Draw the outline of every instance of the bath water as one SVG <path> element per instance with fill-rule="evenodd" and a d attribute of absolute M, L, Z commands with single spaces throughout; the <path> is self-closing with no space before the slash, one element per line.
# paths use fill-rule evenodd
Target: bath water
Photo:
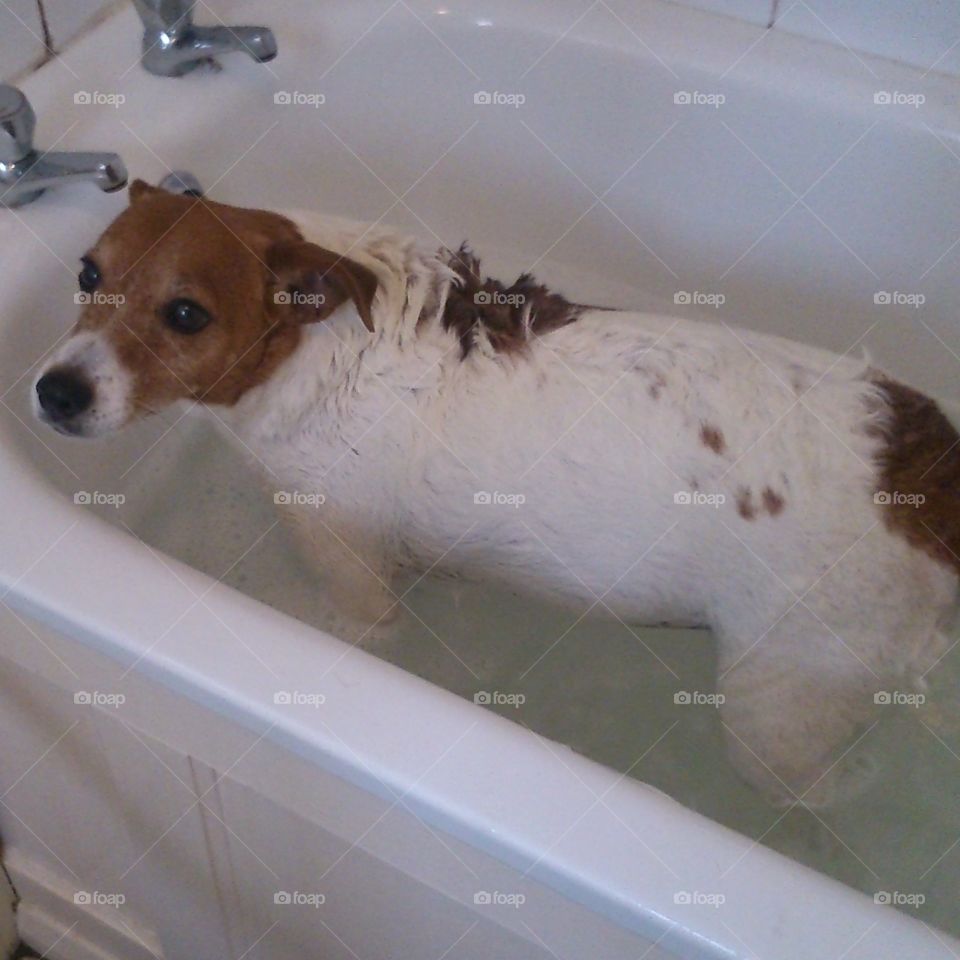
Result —
<path fill-rule="evenodd" d="M 719 713 L 712 697 L 716 665 L 709 631 L 642 628 L 578 617 L 488 587 L 428 577 L 410 586 L 404 601 L 414 613 L 404 613 L 392 639 L 363 644 L 367 650 L 612 768 L 663 790 L 681 803 L 765 845 L 960 936 L 960 714 L 955 693 L 960 675 L 960 645 L 953 648 L 933 674 L 922 706 L 891 706 L 857 747 L 879 763 L 880 773 L 863 795 L 846 805 L 821 812 L 774 810 L 738 778 L 726 762 Z M 185 425 L 174 442 L 159 444 L 136 469 L 123 509 L 103 511 L 110 520 L 120 519 L 149 544 L 274 607 L 322 629 L 339 632 L 316 576 L 301 562 L 287 531 L 277 520 L 271 494 L 261 488 L 244 458 L 202 422 Z M 749 853 L 729 870 L 750 870 Z"/>

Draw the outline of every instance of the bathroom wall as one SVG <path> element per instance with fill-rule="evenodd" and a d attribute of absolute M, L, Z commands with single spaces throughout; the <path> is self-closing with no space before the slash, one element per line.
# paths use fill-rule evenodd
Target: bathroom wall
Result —
<path fill-rule="evenodd" d="M 923 71 L 933 70 L 960 75 L 960 5 L 954 0 L 811 0 L 674 0 L 685 4 L 851 49 L 851 58 L 864 51 L 919 67 Z"/>
<path fill-rule="evenodd" d="M 861 53 L 872 53 L 919 67 L 923 71 L 934 70 L 960 76 L 960 4 L 953 0 L 928 0 L 906 3 L 901 0 L 669 0 L 754 23 L 849 48 L 851 58 Z M 4 0 L 0 5 L 0 79 L 13 79 L 43 60 L 47 52 L 45 38 L 54 51 L 62 49 L 73 37 L 115 5 L 128 0 Z M 45 37 L 39 10 L 42 3 L 50 36 Z M 616 0 L 610 0 L 611 8 L 616 9 Z"/>
<path fill-rule="evenodd" d="M 93 23 L 108 10 L 118 4 L 117 0 L 40 0 L 45 11 L 54 50 L 60 50 L 79 33 Z M 135 47 L 132 54 L 136 55 L 137 51 Z"/>
<path fill-rule="evenodd" d="M 5 0 L 0 6 L 0 78 L 5 79 L 15 77 L 41 62 L 46 53 L 43 30 L 36 0 Z"/>
<path fill-rule="evenodd" d="M 1 0 L 0 5 L 0 79 L 7 80 L 14 79 L 43 62 L 54 51 L 60 50 L 79 33 L 94 22 L 108 10 L 122 0 Z"/>

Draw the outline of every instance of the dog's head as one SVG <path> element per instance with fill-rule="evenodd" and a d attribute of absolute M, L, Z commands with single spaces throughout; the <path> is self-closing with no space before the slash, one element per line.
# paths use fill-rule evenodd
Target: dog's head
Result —
<path fill-rule="evenodd" d="M 372 329 L 371 308 L 378 281 L 370 269 L 304 240 L 292 222 L 276 213 L 232 207 L 189 196 L 175 195 L 137 181 L 130 186 L 130 204 L 83 258 L 79 276 L 81 313 L 72 333 L 45 365 L 34 386 L 36 414 L 63 434 L 95 437 L 182 399 L 232 406 L 248 389 L 263 382 L 298 347 L 302 324 L 324 319 L 342 304 L 351 301 L 368 329 Z"/>

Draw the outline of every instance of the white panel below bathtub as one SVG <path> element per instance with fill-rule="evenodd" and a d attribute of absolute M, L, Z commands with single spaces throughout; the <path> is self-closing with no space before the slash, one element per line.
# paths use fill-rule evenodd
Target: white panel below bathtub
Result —
<path fill-rule="evenodd" d="M 221 919 L 218 888 L 211 866 L 194 770 L 189 759 L 135 729 L 124 720 L 122 701 L 106 710 L 90 701 L 118 698 L 115 669 L 92 683 L 78 674 L 56 685 L 8 662 L 0 673 L 0 726 L 17 734 L 9 737 L 0 760 L 0 828 L 25 913 L 36 936 L 61 935 L 102 950 L 112 925 L 146 945 L 149 954 L 157 955 L 154 934 L 136 932 L 157 930 L 165 956 L 220 957 L 231 955 L 227 933 Z M 20 642 L 30 644 L 40 635 L 23 634 Z M 5 621 L 6 637 L 14 629 Z M 76 960 L 71 952 L 63 960 Z M 62 661 L 64 674 L 71 669 Z"/>
<path fill-rule="evenodd" d="M 691 6 L 707 11 L 732 17 L 766 27 L 771 21 L 773 14 L 773 0 L 673 0 L 687 6 Z"/>
<path fill-rule="evenodd" d="M 803 0 L 780 0 L 774 27 L 839 46 L 848 46 L 852 51 L 872 53 L 916 66 L 923 71 L 934 70 L 955 75 L 960 74 L 960 5 L 954 0 L 927 0 L 923 3 L 904 3 L 899 0 Z M 865 73 L 871 68 L 864 64 Z"/>
<path fill-rule="evenodd" d="M 159 943 L 151 932 L 140 926 L 130 917 L 113 908 L 76 903 L 73 883 L 14 848 L 5 855 L 5 866 L 13 880 L 21 900 L 17 913 L 19 934 L 22 941 L 51 960 L 156 960 L 161 956 Z"/>
<path fill-rule="evenodd" d="M 4 0 L 0 5 L 0 79 L 7 80 L 15 77 L 39 61 L 44 53 L 44 44 L 41 24 L 36 0 Z"/>
<path fill-rule="evenodd" d="M 360 789 L 286 751 L 264 738 L 182 699 L 121 666 L 51 632 L 0 614 L 0 635 L 17 655 L 0 669 L 0 725 L 18 732 L 0 758 L 0 833 L 11 842 L 28 934 L 42 950 L 64 935 L 51 960 L 146 960 L 139 952 L 123 953 L 107 920 L 114 919 L 163 958 L 199 960 L 244 956 L 245 960 L 294 960 L 318 956 L 328 960 L 416 960 L 444 956 L 449 960 L 580 960 L 615 960 L 636 956 L 666 960 L 674 954 L 417 819 L 401 799 L 390 802 Z M 78 890 L 125 894 L 126 904 L 105 914 L 77 909 L 72 896 Z M 125 697 L 115 708 L 72 703 L 77 690 L 99 699 Z M 38 676 L 35 667 L 56 662 L 56 685 Z M 323 904 L 295 903 L 297 894 L 323 894 Z M 274 902 L 278 893 L 289 893 L 292 903 Z M 491 893 L 492 903 L 474 901 L 483 892 Z"/>

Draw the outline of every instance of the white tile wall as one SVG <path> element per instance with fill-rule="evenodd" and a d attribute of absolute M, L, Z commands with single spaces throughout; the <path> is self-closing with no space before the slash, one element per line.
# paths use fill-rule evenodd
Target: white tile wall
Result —
<path fill-rule="evenodd" d="M 924 0 L 915 3 L 902 0 L 673 0 L 697 8 L 765 26 L 773 21 L 778 29 L 849 48 L 856 53 L 873 53 L 916 66 L 925 71 L 931 69 L 960 76 L 960 0 Z M 41 59 L 44 49 L 37 0 L 0 0 L 0 80 L 15 76 Z M 43 0 L 54 49 L 60 49 L 119 0 Z M 214 5 L 226 12 L 230 4 L 221 2 Z"/>
<path fill-rule="evenodd" d="M 850 49 L 857 54 L 875 54 L 918 67 L 923 71 L 934 70 L 960 76 L 960 0 L 782 0 L 672 0 L 690 6 L 765 26 L 772 22 L 776 28 Z"/>
<path fill-rule="evenodd" d="M 114 5 L 115 0 L 43 0 L 54 48 L 59 51 L 72 39 L 108 8 Z"/>
<path fill-rule="evenodd" d="M 41 24 L 36 0 L 1 0 L 0 5 L 0 79 L 10 79 L 21 73 L 42 58 L 45 51 Z"/>
<path fill-rule="evenodd" d="M 927 0 L 908 2 L 901 0 L 779 0 L 775 26 L 801 35 L 902 61 L 927 71 L 931 69 L 960 76 L 960 3 L 956 0 Z"/>
<path fill-rule="evenodd" d="M 797 34 L 902 61 L 923 68 L 960 75 L 960 2 L 956 0 L 926 0 L 908 3 L 901 0 L 691 0 L 689 0 L 675 1 L 763 26 L 775 18 L 775 26 Z M 1 0 L 0 5 L 0 78 L 10 78 L 36 61 L 43 53 L 42 34 L 36 0 Z M 44 0 L 54 47 L 60 49 L 118 0 Z"/>

